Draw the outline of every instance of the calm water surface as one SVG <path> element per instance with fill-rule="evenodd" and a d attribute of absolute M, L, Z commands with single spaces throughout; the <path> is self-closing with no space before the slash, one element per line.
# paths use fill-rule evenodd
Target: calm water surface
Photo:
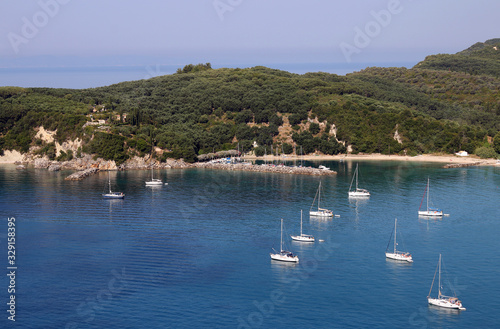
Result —
<path fill-rule="evenodd" d="M 103 172 L 79 182 L 64 181 L 69 172 L 51 172 L 35 169 L 19 171 L 12 165 L 0 165 L 0 253 L 7 273 L 7 218 L 16 217 L 16 325 L 21 328 L 297 328 L 301 327 L 334 328 L 490 328 L 498 326 L 500 319 L 495 298 L 500 292 L 500 238 L 500 168 L 480 167 L 441 169 L 439 165 L 398 162 L 360 162 L 359 186 L 369 189 L 373 195 L 367 200 L 348 200 L 347 194 L 356 162 L 314 162 L 313 166 L 324 164 L 339 172 L 337 176 L 324 177 L 202 170 L 164 170 L 154 173 L 170 185 L 154 188 L 144 186 L 150 171 L 111 172 L 114 190 L 126 192 L 125 200 L 102 200 L 101 195 L 108 177 Z M 468 310 L 463 312 L 447 311 L 428 306 L 426 301 L 440 252 L 443 256 L 444 268 L 442 283 L 444 293 L 456 292 Z M 304 211 L 304 232 L 324 241 L 306 245 L 286 239 L 286 246 L 300 257 L 299 265 L 270 261 L 269 253 L 280 246 L 280 218 L 284 218 L 286 237 L 300 232 L 300 209 Z M 428 177 L 431 181 L 431 201 L 450 215 L 438 220 L 419 219 L 417 213 Z M 386 260 L 384 253 L 390 239 L 395 217 L 398 218 L 398 248 L 413 253 L 414 264 L 407 264 Z M 321 204 L 341 216 L 333 219 L 313 219 L 307 215 L 321 178 L 323 189 Z M 7 327 L 8 277 L 0 278 L 0 297 L 4 306 L 0 327 Z"/>

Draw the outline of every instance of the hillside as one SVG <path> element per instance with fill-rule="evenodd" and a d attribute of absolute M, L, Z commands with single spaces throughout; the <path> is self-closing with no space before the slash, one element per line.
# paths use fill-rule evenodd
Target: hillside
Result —
<path fill-rule="evenodd" d="M 370 68 L 345 76 L 318 72 L 300 75 L 264 67 L 244 69 L 214 69 L 208 64 L 187 65 L 173 74 L 145 80 L 126 82 L 100 88 L 76 90 L 68 89 L 0 87 L 0 150 L 15 150 L 62 161 L 88 154 L 121 163 L 135 155 L 144 156 L 154 150 L 153 156 L 161 161 L 171 158 L 182 158 L 188 161 L 196 161 L 198 155 L 237 148 L 244 152 L 254 151 L 258 155 L 271 152 L 298 153 L 301 147 L 304 154 L 316 152 L 324 154 L 354 153 L 417 154 L 441 152 L 450 153 L 465 150 L 470 153 L 486 149 L 491 157 L 500 152 L 500 81 L 498 76 L 419 68 Z M 53 134 L 53 139 L 43 139 L 39 133 L 42 127 Z M 488 51 L 489 44 L 482 48 L 475 45 L 469 53 L 482 53 Z M 469 57 L 474 55 L 455 55 Z"/>
<path fill-rule="evenodd" d="M 442 70 L 449 71 L 460 72 L 477 75 L 490 75 L 496 77 L 500 77 L 500 38 L 490 39 L 483 43 L 479 42 L 464 50 L 455 54 L 442 54 L 427 56 L 424 61 L 417 64 L 414 68 Z"/>

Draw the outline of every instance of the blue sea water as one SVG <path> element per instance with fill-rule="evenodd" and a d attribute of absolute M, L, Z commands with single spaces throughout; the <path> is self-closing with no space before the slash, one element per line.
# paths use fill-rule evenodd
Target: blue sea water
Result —
<path fill-rule="evenodd" d="M 39 87 L 62 88 L 79 89 L 101 87 L 125 81 L 141 80 L 163 75 L 172 74 L 184 66 L 183 64 L 171 65 L 150 64 L 150 65 L 95 66 L 75 67 L 36 67 L 0 68 L 0 86 Z M 244 68 L 260 65 L 293 73 L 300 74 L 319 71 L 343 75 L 364 69 L 371 66 L 386 67 L 392 66 L 401 67 L 413 67 L 417 62 L 400 62 L 382 63 L 283 63 L 259 63 L 239 65 L 233 64 L 213 65 L 213 68 L 229 67 L 234 68 Z"/>
<path fill-rule="evenodd" d="M 409 162 L 360 162 L 359 186 L 371 190 L 372 196 L 367 200 L 349 200 L 347 194 L 356 162 L 310 162 L 314 167 L 323 164 L 337 171 L 339 175 L 327 177 L 207 170 L 159 170 L 154 174 L 169 184 L 155 188 L 144 186 L 150 171 L 111 172 L 112 189 L 126 193 L 125 200 L 105 200 L 100 197 L 109 176 L 103 172 L 80 181 L 65 181 L 68 171 L 52 172 L 40 169 L 16 170 L 14 165 L 0 165 L 0 251 L 4 273 L 8 273 L 7 254 L 8 218 L 15 217 L 16 231 L 15 326 L 21 328 L 399 328 L 494 328 L 500 321 L 495 298 L 500 291 L 500 238 L 500 167 L 478 167 L 442 169 L 440 165 Z M 440 252 L 443 256 L 443 293 L 455 291 L 467 309 L 462 312 L 442 310 L 428 305 L 427 300 Z M 384 253 L 391 237 L 395 218 L 398 218 L 398 248 L 412 253 L 415 263 L 409 264 L 386 260 Z M 417 214 L 429 176 L 431 184 L 431 201 L 450 215 L 441 219 L 419 219 Z M 286 246 L 300 257 L 298 265 L 271 261 L 269 253 L 279 248 L 281 217 L 285 222 Z M 340 216 L 332 219 L 310 219 L 308 213 L 320 180 L 323 186 L 322 205 Z M 12 326 L 7 310 L 9 278 L 2 274 L 0 281 L 1 328 Z M 292 242 L 288 235 L 300 232 L 300 209 L 304 211 L 304 232 L 324 241 L 311 244 Z"/>

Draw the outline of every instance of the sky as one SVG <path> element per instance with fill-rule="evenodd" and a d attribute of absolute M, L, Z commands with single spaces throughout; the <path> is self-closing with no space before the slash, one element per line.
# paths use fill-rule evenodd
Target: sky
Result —
<path fill-rule="evenodd" d="M 37 0 L 30 1 L 3 0 L 0 5 L 0 68 L 101 66 L 120 65 L 180 65 L 211 62 L 213 66 L 244 67 L 259 65 L 315 63 L 374 65 L 386 66 L 392 63 L 405 63 L 416 64 L 428 55 L 440 53 L 456 53 L 478 42 L 500 37 L 500 0 L 358 0 L 344 1 L 322 0 L 116 0 Z"/>

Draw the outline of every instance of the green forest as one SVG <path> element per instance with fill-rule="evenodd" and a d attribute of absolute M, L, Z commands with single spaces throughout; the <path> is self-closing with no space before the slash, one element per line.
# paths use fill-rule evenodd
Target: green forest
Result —
<path fill-rule="evenodd" d="M 151 154 L 161 162 L 172 157 L 194 163 L 199 155 L 218 151 L 236 149 L 261 155 L 276 152 L 289 154 L 293 152 L 335 154 L 350 152 L 417 155 L 427 153 L 453 153 L 462 150 L 484 157 L 497 157 L 500 152 L 500 62 L 499 54 L 500 39 L 493 39 L 453 55 L 432 55 L 412 68 L 370 68 L 344 76 L 319 72 L 300 75 L 261 66 L 242 69 L 213 69 L 209 63 L 183 66 L 174 74 L 144 80 L 125 82 L 99 88 L 81 89 L 0 87 L 0 155 L 6 150 L 15 150 L 48 156 L 52 160 L 67 160 L 87 154 L 122 163 L 132 156 Z M 56 153 L 55 143 L 80 139 L 83 143 L 79 150 Z M 35 137 L 40 125 L 46 130 L 56 131 L 55 142 L 49 143 Z"/>

